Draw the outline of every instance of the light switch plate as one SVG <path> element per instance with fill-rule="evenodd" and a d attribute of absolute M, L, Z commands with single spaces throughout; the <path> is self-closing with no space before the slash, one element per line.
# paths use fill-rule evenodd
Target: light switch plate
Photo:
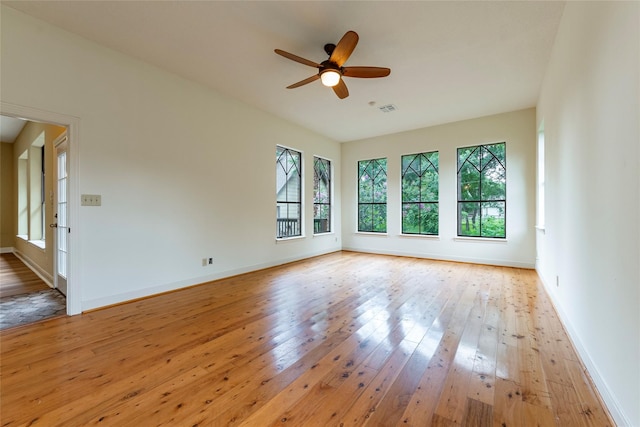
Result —
<path fill-rule="evenodd" d="M 81 196 L 81 206 L 101 206 L 101 195 L 83 194 Z"/>

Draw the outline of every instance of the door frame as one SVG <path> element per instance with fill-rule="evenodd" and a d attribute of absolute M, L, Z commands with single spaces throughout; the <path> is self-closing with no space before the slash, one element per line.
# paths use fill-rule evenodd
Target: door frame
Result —
<path fill-rule="evenodd" d="M 79 159 L 79 134 L 80 118 L 73 116 L 52 112 L 31 107 L 22 106 L 0 101 L 0 114 L 30 121 L 50 123 L 67 128 L 68 156 L 67 160 L 68 174 L 68 223 L 71 230 L 69 237 L 69 250 L 67 284 L 66 310 L 68 315 L 80 314 L 82 310 L 81 289 L 78 281 L 80 245 L 79 232 L 79 190 L 78 181 Z M 54 263 L 52 274 L 56 275 L 56 267 Z"/>
<path fill-rule="evenodd" d="M 69 139 L 66 129 L 62 134 L 57 137 L 53 142 L 53 148 L 54 166 L 51 168 L 56 171 L 52 181 L 53 193 L 53 207 L 52 211 L 53 215 L 51 227 L 55 224 L 53 231 L 53 286 L 66 296 L 68 295 L 67 280 L 68 268 L 65 268 L 64 277 L 60 273 L 60 263 L 59 259 L 60 253 L 60 238 L 63 233 L 66 240 L 65 253 L 68 254 L 69 227 L 67 211 L 65 208 L 65 215 L 61 221 L 60 216 L 60 151 L 63 150 L 65 154 L 65 171 L 66 187 L 68 187 L 68 161 Z M 61 228 L 60 223 L 66 224 L 64 233 L 60 232 Z M 68 206 L 68 191 L 65 191 L 65 202 Z M 65 255 L 66 263 L 68 266 L 68 259 Z M 65 147 L 59 150 L 63 146 Z"/>

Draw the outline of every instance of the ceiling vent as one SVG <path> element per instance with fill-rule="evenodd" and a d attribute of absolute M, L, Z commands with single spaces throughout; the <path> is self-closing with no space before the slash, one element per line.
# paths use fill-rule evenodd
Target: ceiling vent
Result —
<path fill-rule="evenodd" d="M 397 110 L 397 108 L 395 105 L 391 104 L 389 104 L 382 106 L 378 107 L 381 112 L 387 113 L 392 112 Z"/>

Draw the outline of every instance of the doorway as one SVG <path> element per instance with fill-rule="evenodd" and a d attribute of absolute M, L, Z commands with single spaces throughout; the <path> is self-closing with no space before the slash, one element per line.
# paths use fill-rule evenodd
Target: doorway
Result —
<path fill-rule="evenodd" d="M 52 151 L 53 161 L 49 162 L 52 175 L 55 175 L 54 184 L 50 193 L 46 194 L 47 202 L 52 215 L 46 215 L 50 220 L 47 225 L 53 229 L 52 241 L 46 243 L 52 248 L 51 257 L 52 266 L 44 278 L 66 295 L 66 315 L 80 314 L 81 310 L 80 293 L 75 279 L 77 268 L 77 254 L 74 250 L 77 246 L 77 239 L 73 232 L 77 227 L 77 200 L 79 200 L 77 182 L 78 150 L 77 150 L 79 119 L 75 117 L 2 102 L 0 106 L 0 115 L 23 119 L 30 122 L 45 123 L 63 127 L 67 130 L 56 140 Z M 38 269 L 29 264 L 31 269 L 38 273 Z M 60 218 L 62 212 L 65 218 Z M 57 212 L 58 218 L 53 217 Z"/>

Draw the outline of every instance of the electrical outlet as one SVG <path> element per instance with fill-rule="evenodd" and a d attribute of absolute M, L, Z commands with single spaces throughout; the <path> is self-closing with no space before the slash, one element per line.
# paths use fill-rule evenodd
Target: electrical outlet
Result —
<path fill-rule="evenodd" d="M 207 262 L 208 262 L 207 258 L 202 258 L 202 265 L 203 267 L 207 266 Z"/>
<path fill-rule="evenodd" d="M 208 258 L 208 264 L 211 265 L 213 264 L 213 258 Z"/>
<path fill-rule="evenodd" d="M 559 287 L 559 276 L 556 276 L 556 286 Z"/>

